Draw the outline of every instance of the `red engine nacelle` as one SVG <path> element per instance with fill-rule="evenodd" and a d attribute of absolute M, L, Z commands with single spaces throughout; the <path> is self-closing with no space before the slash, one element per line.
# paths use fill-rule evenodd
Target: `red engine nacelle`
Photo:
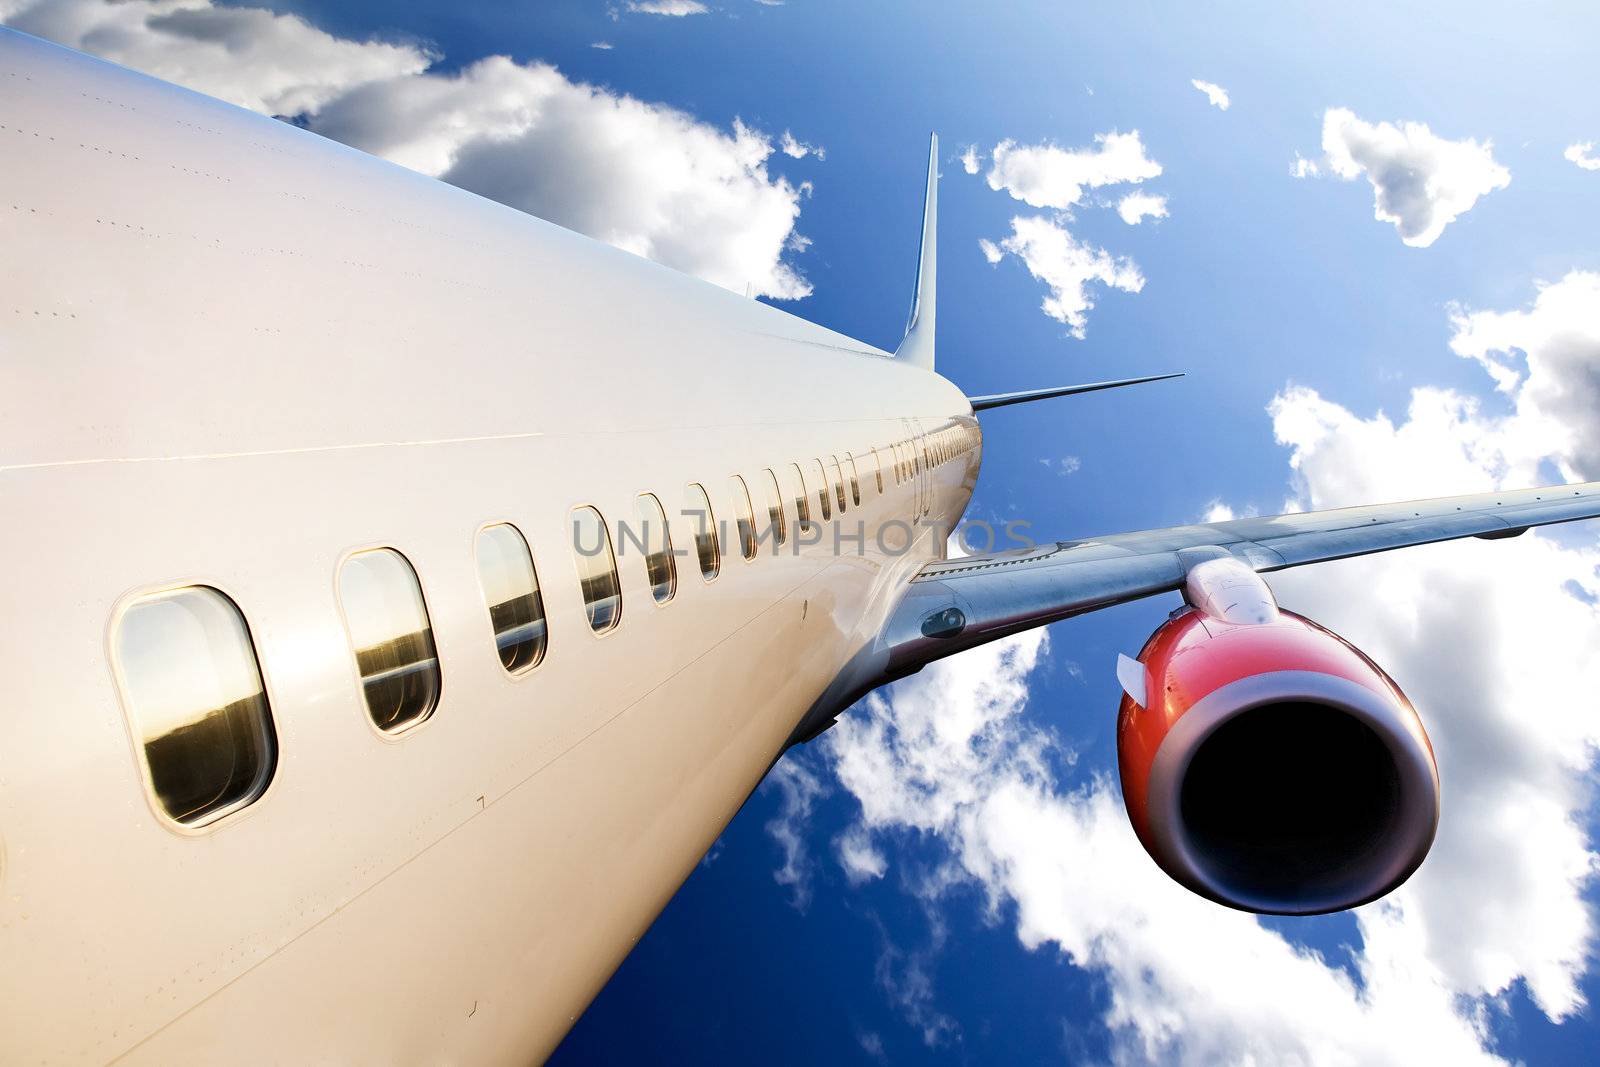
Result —
<path fill-rule="evenodd" d="M 1178 882 L 1219 903 L 1258 913 L 1311 914 L 1348 908 L 1378 898 L 1404 882 L 1423 860 L 1435 835 L 1439 811 L 1438 775 L 1431 747 L 1414 708 L 1391 679 L 1355 646 L 1305 618 L 1278 609 L 1260 576 L 1229 556 L 1204 562 L 1192 569 L 1184 592 L 1190 606 L 1153 633 L 1136 660 L 1118 665 L 1126 690 L 1118 722 L 1119 761 L 1125 802 L 1137 835 L 1153 859 Z"/>

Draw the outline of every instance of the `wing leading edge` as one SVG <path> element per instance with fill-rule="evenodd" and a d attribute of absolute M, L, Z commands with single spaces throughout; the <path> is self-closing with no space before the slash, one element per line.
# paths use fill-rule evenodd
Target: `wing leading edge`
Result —
<path fill-rule="evenodd" d="M 1180 587 L 1190 567 L 1205 559 L 1231 554 L 1259 573 L 1470 536 L 1489 539 L 1515 536 L 1532 527 L 1600 517 L 1600 481 L 1578 484 L 1198 524 L 1043 545 L 1030 550 L 936 562 L 923 567 L 881 633 L 894 667 L 915 669 L 937 658 L 1028 628 Z"/>
<path fill-rule="evenodd" d="M 1019 631 L 1181 587 L 1190 568 L 1207 559 L 1233 555 L 1259 573 L 1465 537 L 1492 539 L 1519 535 L 1532 527 L 1600 517 L 1600 481 L 1578 484 L 1198 524 L 1039 545 L 1032 549 L 934 562 L 921 569 L 871 645 L 862 651 L 797 732 L 795 740 L 804 740 L 825 728 L 839 712 L 875 687 L 915 672 L 930 662 Z"/>

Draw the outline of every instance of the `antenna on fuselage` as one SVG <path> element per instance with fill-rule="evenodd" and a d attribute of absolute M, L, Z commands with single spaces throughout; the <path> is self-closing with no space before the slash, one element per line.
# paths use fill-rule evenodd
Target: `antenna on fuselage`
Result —
<path fill-rule="evenodd" d="M 922 231 L 919 252 L 916 285 L 905 335 L 895 354 L 895 358 L 922 369 L 933 371 L 935 361 L 936 271 L 937 166 L 938 138 L 934 132 L 930 137 L 930 143 Z"/>

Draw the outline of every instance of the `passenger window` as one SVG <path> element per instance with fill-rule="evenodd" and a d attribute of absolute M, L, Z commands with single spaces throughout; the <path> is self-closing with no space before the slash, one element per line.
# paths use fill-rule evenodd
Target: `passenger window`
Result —
<path fill-rule="evenodd" d="M 115 635 L 115 653 L 123 693 L 143 755 L 150 787 L 165 815 L 185 826 L 205 825 L 250 804 L 264 792 L 276 768 L 276 736 L 249 630 L 237 606 L 219 591 L 198 585 L 142 596 L 122 613 Z"/>
<path fill-rule="evenodd" d="M 804 524 L 811 522 L 808 495 L 804 475 L 801 468 L 798 464 L 791 464 L 798 487 L 798 492 L 794 499 L 797 523 Z"/>
<path fill-rule="evenodd" d="M 391 548 L 379 548 L 350 555 L 341 568 L 338 581 L 339 594 L 370 717 L 380 729 L 390 733 L 413 726 L 432 715 L 441 694 L 441 675 L 429 617 L 417 575 L 405 557 Z"/>
<path fill-rule="evenodd" d="M 583 599 L 589 624 L 596 634 L 603 634 L 616 627 L 620 621 L 622 606 L 617 567 L 608 528 L 604 519 L 594 507 L 584 506 L 573 509 L 571 515 L 574 555 Z"/>
<path fill-rule="evenodd" d="M 786 541 L 786 534 L 782 492 L 775 472 L 768 468 L 765 472 L 768 491 L 768 512 L 770 532 L 776 546 L 780 546 Z"/>
<path fill-rule="evenodd" d="M 878 449 L 872 448 L 871 453 L 876 484 L 877 494 L 882 495 L 884 491 L 884 482 L 881 455 Z"/>
<path fill-rule="evenodd" d="M 645 554 L 646 574 L 655 601 L 663 604 L 671 600 L 675 593 L 676 583 L 676 569 L 666 515 L 657 497 L 646 493 L 638 496 L 636 502 L 636 513 L 640 528 L 638 540 Z M 624 535 L 624 554 L 628 539 Z"/>
<path fill-rule="evenodd" d="M 861 503 L 861 495 L 859 483 L 859 474 L 856 462 L 852 454 L 847 452 L 845 457 L 849 476 L 852 504 L 859 507 Z"/>
<path fill-rule="evenodd" d="M 847 503 L 841 466 L 837 456 L 832 454 L 829 458 L 833 468 L 833 484 L 839 513 L 844 514 L 847 510 Z"/>
<path fill-rule="evenodd" d="M 747 560 L 755 559 L 758 548 L 755 533 L 755 523 L 753 507 L 747 484 L 741 476 L 735 475 L 730 478 L 730 486 L 735 508 L 737 532 L 743 558 Z"/>
<path fill-rule="evenodd" d="M 503 523 L 484 527 L 477 535 L 476 553 L 480 584 L 487 605 L 498 654 L 504 669 L 511 674 L 519 674 L 535 667 L 542 660 L 546 646 L 546 619 L 534 563 L 526 540 L 516 527 Z"/>
<path fill-rule="evenodd" d="M 708 495 L 703 487 L 697 483 L 692 483 L 686 488 L 687 502 L 683 515 L 694 523 L 694 542 L 702 577 L 709 582 L 717 576 L 720 570 L 720 551 L 714 517 Z"/>
<path fill-rule="evenodd" d="M 820 487 L 818 495 L 821 510 L 822 520 L 827 522 L 831 517 L 831 505 L 829 496 L 828 479 L 826 471 L 820 459 L 815 461 L 817 473 L 820 479 Z"/>

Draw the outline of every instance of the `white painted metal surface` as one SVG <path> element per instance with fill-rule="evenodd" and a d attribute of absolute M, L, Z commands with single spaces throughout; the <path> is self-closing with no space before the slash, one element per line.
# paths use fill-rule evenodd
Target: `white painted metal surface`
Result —
<path fill-rule="evenodd" d="M 614 524 L 648 491 L 676 512 L 691 481 L 706 485 L 719 519 L 732 519 L 731 475 L 762 491 L 768 467 L 778 474 L 795 524 L 793 468 L 897 442 L 910 418 L 933 430 L 971 411 L 950 383 L 834 333 L 288 126 L 4 30 L 0 34 L 0 558 L 7 560 L 0 714 L 0 1058 L 8 1062 L 529 1062 L 556 1043 L 762 777 L 807 709 L 879 624 L 912 571 L 944 550 L 926 524 L 960 516 L 977 470 L 977 452 L 863 495 L 842 524 L 864 523 L 863 554 L 826 543 L 747 561 L 725 540 L 721 573 L 708 584 L 682 555 L 675 598 L 656 604 L 640 553 L 622 556 L 622 624 L 597 637 L 586 622 L 566 521 L 575 506 L 594 505 Z M 194 582 L 232 597 L 250 624 L 278 735 L 277 772 L 259 801 L 198 830 L 176 826 L 153 806 L 108 658 L 111 624 L 120 606 L 139 593 Z M 369 720 L 335 592 L 341 560 L 378 545 L 402 551 L 421 580 L 444 674 L 438 710 L 404 734 L 382 734 Z M 500 665 L 474 562 L 478 530 L 511 521 L 532 546 L 549 620 L 549 648 L 538 667 L 513 677 Z M 910 553 L 882 553 L 874 534 L 896 520 L 918 531 Z"/>

